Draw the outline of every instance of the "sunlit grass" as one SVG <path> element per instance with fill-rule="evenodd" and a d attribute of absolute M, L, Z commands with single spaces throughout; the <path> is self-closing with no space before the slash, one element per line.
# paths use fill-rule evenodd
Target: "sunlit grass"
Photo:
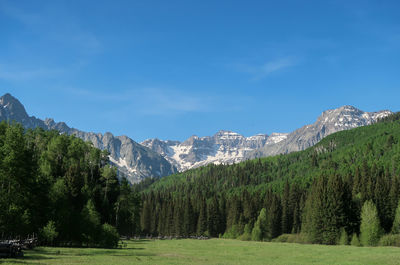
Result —
<path fill-rule="evenodd" d="M 349 264 L 358 264 L 362 265 L 375 264 L 400 264 L 400 248 L 386 247 L 369 248 L 365 247 L 339 246 L 305 245 L 289 243 L 249 242 L 234 240 L 215 239 L 207 240 L 198 240 L 186 239 L 184 240 L 151 240 L 129 241 L 123 249 L 65 248 L 41 247 L 31 251 L 25 251 L 25 257 L 20 259 L 0 260 L 0 264 L 93 264 L 97 265 L 140 264 L 283 264 L 338 264 L 342 265 Z"/>

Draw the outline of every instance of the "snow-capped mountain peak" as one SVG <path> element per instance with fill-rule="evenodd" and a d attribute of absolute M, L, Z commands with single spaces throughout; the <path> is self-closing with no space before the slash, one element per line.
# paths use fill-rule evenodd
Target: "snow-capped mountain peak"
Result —
<path fill-rule="evenodd" d="M 275 133 L 270 136 L 266 134 L 258 134 L 253 136 L 247 137 L 235 132 L 227 130 L 220 130 L 212 136 L 199 137 L 194 135 L 183 142 L 175 141 L 166 141 L 155 139 L 149 139 L 141 143 L 143 145 L 164 156 L 167 160 L 178 168 L 178 170 L 182 171 L 211 163 L 218 164 L 231 164 L 244 160 L 247 154 L 264 146 L 270 142 L 278 142 L 284 139 L 287 134 L 281 133 Z"/>

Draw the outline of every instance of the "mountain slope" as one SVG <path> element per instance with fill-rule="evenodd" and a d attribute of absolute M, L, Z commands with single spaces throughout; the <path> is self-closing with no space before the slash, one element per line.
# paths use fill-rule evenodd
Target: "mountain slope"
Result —
<path fill-rule="evenodd" d="M 276 190 L 280 190 L 286 180 L 308 187 L 314 177 L 321 176 L 325 173 L 334 172 L 343 176 L 361 174 L 357 170 L 364 170 L 371 174 L 372 164 L 378 164 L 380 168 L 385 169 L 397 176 L 399 171 L 398 167 L 400 160 L 400 114 L 397 114 L 395 121 L 390 119 L 370 125 L 334 133 L 326 137 L 314 146 L 301 151 L 288 154 L 272 156 L 244 161 L 233 165 L 209 165 L 168 176 L 153 183 L 148 190 L 157 191 L 161 190 L 173 193 L 181 191 L 193 190 L 199 193 L 209 194 L 233 190 L 241 187 L 252 190 L 256 186 L 264 187 L 271 186 Z M 386 171 L 380 171 L 382 174 Z"/>
<path fill-rule="evenodd" d="M 11 94 L 6 94 L 0 98 L 0 121 L 4 120 L 20 122 L 25 128 L 33 128 L 40 127 L 46 130 L 56 130 L 69 135 L 74 135 L 86 141 L 92 142 L 95 147 L 102 150 L 107 149 L 110 153 L 110 161 L 117 166 L 119 173 L 127 177 L 131 183 L 137 182 L 147 177 L 162 177 L 176 172 L 176 168 L 167 161 L 159 154 L 137 143 L 126 136 L 115 136 L 108 132 L 104 134 L 88 132 L 84 132 L 77 129 L 68 127 L 64 122 L 57 123 L 52 119 L 41 120 L 33 116 L 31 117 L 28 115 L 23 105 L 15 98 Z"/>
<path fill-rule="evenodd" d="M 324 111 L 314 124 L 308 125 L 302 127 L 289 134 L 286 139 L 278 143 L 266 145 L 260 149 L 249 154 L 246 158 L 252 158 L 269 156 L 279 154 L 284 154 L 296 151 L 301 151 L 316 144 L 325 137 L 333 133 L 358 127 L 369 125 L 376 122 L 380 119 L 386 117 L 393 112 L 386 110 L 375 112 L 365 112 L 352 106 L 342 106 L 342 107 L 335 109 Z"/>
<path fill-rule="evenodd" d="M 255 224 L 264 208 L 267 217 L 266 236 L 270 239 L 278 237 L 282 233 L 290 233 L 307 235 L 301 242 L 309 242 L 321 244 L 335 244 L 343 227 L 349 235 L 360 231 L 360 219 L 362 204 L 367 201 L 372 201 L 376 204 L 380 225 L 387 234 L 391 231 L 395 211 L 398 206 L 400 186 L 399 170 L 400 158 L 400 114 L 395 114 L 384 120 L 373 124 L 335 133 L 328 136 L 314 146 L 302 151 L 245 161 L 232 165 L 210 165 L 165 177 L 147 186 L 142 186 L 143 209 L 142 213 L 147 215 L 141 227 L 145 232 L 164 235 L 177 234 L 207 233 L 213 236 L 223 235 L 229 238 L 252 238 L 247 226 Z M 202 230 L 187 226 L 178 226 L 180 219 L 174 216 L 186 216 L 187 208 L 192 209 L 193 223 L 202 224 Z M 333 237 L 319 237 L 325 230 L 334 233 Z M 204 212 L 213 213 L 208 219 Z M 316 238 L 313 231 L 318 231 Z"/>

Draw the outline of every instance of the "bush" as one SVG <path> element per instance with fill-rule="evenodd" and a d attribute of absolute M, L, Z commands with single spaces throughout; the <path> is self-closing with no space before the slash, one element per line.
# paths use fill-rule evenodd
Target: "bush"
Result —
<path fill-rule="evenodd" d="M 56 230 L 55 222 L 51 220 L 47 223 L 47 225 L 43 227 L 40 231 L 40 234 L 45 244 L 48 244 L 53 245 L 54 240 L 57 238 L 58 234 L 58 233 Z"/>
<path fill-rule="evenodd" d="M 296 243 L 305 244 L 310 243 L 306 234 L 302 233 L 298 234 L 283 234 L 278 237 L 271 240 L 272 242 L 287 243 Z"/>
<path fill-rule="evenodd" d="M 391 246 L 400 247 L 400 234 L 387 234 L 389 235 L 385 235 L 380 239 L 379 243 L 379 246 Z"/>
<path fill-rule="evenodd" d="M 283 234 L 279 236 L 278 237 L 271 240 L 271 242 L 275 242 L 284 243 L 288 242 L 288 240 L 291 235 L 292 234 Z"/>
<path fill-rule="evenodd" d="M 355 232 L 352 236 L 351 243 L 349 243 L 353 246 L 357 246 L 357 247 L 361 246 L 360 242 L 356 233 Z"/>
<path fill-rule="evenodd" d="M 340 237 L 338 243 L 340 245 L 348 245 L 348 236 L 346 230 L 343 228 L 342 227 Z"/>
<path fill-rule="evenodd" d="M 237 239 L 240 235 L 241 234 L 238 225 L 233 225 L 230 229 L 226 231 L 222 237 L 226 239 Z"/>
<path fill-rule="evenodd" d="M 258 226 L 256 222 L 256 226 L 253 228 L 251 236 L 251 240 L 256 241 L 262 241 L 263 239 L 262 232 L 259 225 Z"/>
<path fill-rule="evenodd" d="M 248 224 L 246 224 L 244 228 L 244 232 L 239 238 L 240 240 L 245 241 L 249 241 L 251 240 L 252 226 L 250 223 Z"/>
<path fill-rule="evenodd" d="M 105 247 L 110 248 L 119 246 L 118 245 L 119 239 L 120 237 L 118 233 L 116 228 L 106 223 L 102 225 L 102 232 L 101 247 Z"/>

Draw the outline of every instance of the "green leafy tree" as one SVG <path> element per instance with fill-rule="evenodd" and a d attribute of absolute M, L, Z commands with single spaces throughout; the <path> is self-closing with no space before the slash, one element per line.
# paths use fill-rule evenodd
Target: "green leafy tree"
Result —
<path fill-rule="evenodd" d="M 390 231 L 394 234 L 400 234 L 400 200 L 399 203 L 396 209 L 395 216 L 393 223 L 392 230 Z"/>
<path fill-rule="evenodd" d="M 106 223 L 102 225 L 101 242 L 100 246 L 101 245 L 103 247 L 113 248 L 118 246 L 119 239 L 120 237 L 118 233 L 116 228 Z"/>
<path fill-rule="evenodd" d="M 251 235 L 251 239 L 254 241 L 260 241 L 264 240 L 265 237 L 266 239 L 267 218 L 266 209 L 264 208 L 262 208 L 255 224 L 252 231 Z"/>
<path fill-rule="evenodd" d="M 375 246 L 377 245 L 382 234 L 382 228 L 380 227 L 380 223 L 377 210 L 375 204 L 371 201 L 366 201 L 363 206 L 361 212 L 361 216 L 360 237 L 360 241 L 363 246 Z"/>

